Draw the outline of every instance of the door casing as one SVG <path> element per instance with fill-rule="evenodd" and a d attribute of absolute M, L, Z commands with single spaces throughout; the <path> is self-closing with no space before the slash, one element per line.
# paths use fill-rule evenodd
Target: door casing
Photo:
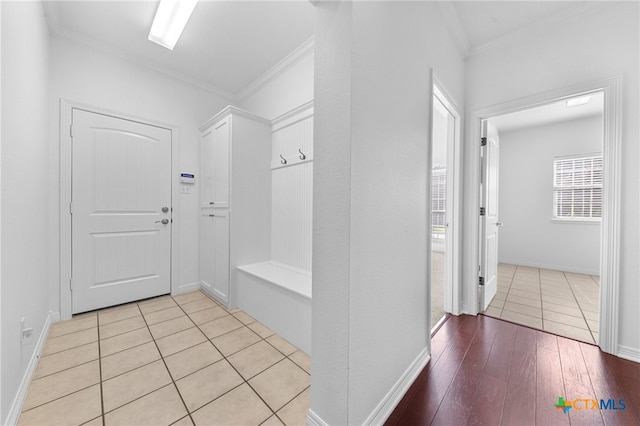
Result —
<path fill-rule="evenodd" d="M 60 103 L 60 189 L 60 251 L 60 264 L 60 320 L 70 319 L 72 315 L 71 268 L 72 255 L 71 248 L 71 216 L 70 211 L 72 175 L 72 141 L 70 133 L 70 129 L 72 122 L 72 110 L 76 108 L 91 112 L 164 128 L 171 131 L 171 159 L 171 189 L 173 212 L 172 216 L 173 220 L 171 231 L 171 293 L 174 294 L 179 291 L 177 287 L 179 282 L 179 245 L 180 209 L 176 208 L 179 192 L 178 168 L 179 160 L 179 130 L 178 126 L 138 117 L 61 98 Z"/>
<path fill-rule="evenodd" d="M 460 212 L 461 200 L 462 161 L 461 154 L 461 137 L 462 123 L 460 109 L 456 104 L 434 72 L 433 77 L 434 96 L 441 102 L 454 119 L 452 145 L 447 147 L 447 167 L 452 168 L 447 173 L 447 180 L 451 177 L 452 185 L 447 185 L 447 209 L 450 213 L 450 225 L 447 230 L 446 266 L 449 274 L 444 285 L 444 311 L 458 316 L 461 312 L 460 264 L 461 252 L 461 216 Z M 431 270 L 431 264 L 428 269 Z M 431 225 L 430 221 L 429 230 Z"/>
<path fill-rule="evenodd" d="M 608 79 L 561 88 L 474 111 L 470 115 L 468 130 L 468 143 L 471 148 L 471 155 L 475 155 L 476 161 L 469 161 L 470 167 L 466 172 L 470 178 L 466 180 L 470 185 L 465 204 L 471 213 L 467 216 L 465 226 L 466 232 L 472 240 L 465 247 L 465 259 L 464 309 L 468 314 L 478 315 L 478 294 L 477 287 L 479 256 L 479 232 L 480 222 L 478 213 L 480 205 L 479 188 L 481 122 L 496 116 L 531 108 L 583 94 L 598 92 L 604 92 L 603 135 L 604 186 L 603 214 L 601 226 L 600 289 L 600 315 L 599 346 L 605 352 L 617 355 L 618 349 L 619 265 L 620 230 L 621 132 L 622 76 L 617 76 Z"/>

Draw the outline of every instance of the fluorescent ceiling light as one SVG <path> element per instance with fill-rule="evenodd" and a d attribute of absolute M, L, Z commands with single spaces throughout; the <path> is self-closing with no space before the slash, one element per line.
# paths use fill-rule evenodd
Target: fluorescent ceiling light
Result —
<path fill-rule="evenodd" d="M 149 40 L 169 49 L 172 50 L 177 42 L 196 5 L 198 0 L 161 0 L 159 5 L 150 31 L 148 37 Z"/>
<path fill-rule="evenodd" d="M 586 104 L 590 101 L 591 96 L 584 96 L 582 97 L 581 97 L 570 99 L 566 101 L 566 108 L 578 106 Z"/>

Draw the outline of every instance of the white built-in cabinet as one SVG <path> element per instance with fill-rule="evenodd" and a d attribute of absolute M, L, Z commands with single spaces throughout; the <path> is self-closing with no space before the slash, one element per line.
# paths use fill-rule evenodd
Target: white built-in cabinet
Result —
<path fill-rule="evenodd" d="M 270 259 L 271 193 L 271 133 L 269 121 L 234 107 L 229 106 L 206 122 L 200 129 L 201 135 L 200 202 L 201 208 L 200 231 L 200 278 L 202 289 L 231 308 L 236 305 L 236 266 L 265 261 Z"/>

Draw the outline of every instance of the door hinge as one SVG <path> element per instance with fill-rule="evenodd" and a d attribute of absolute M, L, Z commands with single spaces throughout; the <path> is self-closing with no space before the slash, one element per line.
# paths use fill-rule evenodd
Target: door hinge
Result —
<path fill-rule="evenodd" d="M 482 137 L 481 140 L 481 146 L 486 146 L 487 144 L 487 139 L 486 137 Z"/>
<path fill-rule="evenodd" d="M 70 202 L 69 205 L 69 213 L 72 214 L 73 214 L 72 206 L 72 202 Z"/>
<path fill-rule="evenodd" d="M 480 275 L 479 280 L 479 284 L 480 286 L 484 286 L 485 285 L 485 281 L 483 276 L 482 278 Z"/>
<path fill-rule="evenodd" d="M 480 207 L 480 216 L 485 216 L 486 212 L 486 208 L 484 207 Z"/>
<path fill-rule="evenodd" d="M 70 137 L 74 138 L 73 137 L 73 125 L 70 125 Z"/>
<path fill-rule="evenodd" d="M 69 281 L 70 285 L 70 290 L 73 291 L 73 282 L 71 277 Z"/>

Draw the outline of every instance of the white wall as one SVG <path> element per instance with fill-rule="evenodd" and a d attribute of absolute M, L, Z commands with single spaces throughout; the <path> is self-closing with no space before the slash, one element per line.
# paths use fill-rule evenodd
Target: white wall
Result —
<path fill-rule="evenodd" d="M 50 100 L 52 129 L 51 134 L 52 147 L 50 192 L 54 199 L 59 193 L 59 99 L 61 98 L 142 118 L 179 126 L 179 156 L 180 172 L 196 173 L 196 184 L 191 195 L 181 194 L 174 204 L 180 215 L 179 255 L 180 276 L 178 285 L 186 285 L 199 282 L 198 252 L 199 230 L 199 126 L 231 102 L 201 89 L 162 75 L 112 56 L 105 55 L 76 43 L 61 39 L 54 39 L 52 45 L 52 87 Z M 55 312 L 60 309 L 59 294 L 59 259 L 55 258 L 51 266 L 51 309 Z M 58 231 L 59 215 L 57 197 L 52 203 L 52 233 L 51 238 L 52 250 L 58 251 L 60 235 Z"/>
<path fill-rule="evenodd" d="M 49 115 L 48 106 L 50 42 L 41 2 L 2 2 L 2 88 L 2 149 L 1 234 L 2 256 L 1 264 L 2 298 L 2 312 L 1 403 L 0 422 L 5 425 L 10 409 L 35 348 L 35 344 L 46 323 L 49 307 L 48 271 L 49 247 L 46 242 L 49 231 L 48 207 L 49 203 L 48 180 L 49 142 L 48 125 Z M 35 336 L 31 344 L 21 345 L 20 320 L 26 318 L 26 327 L 33 327 Z"/>
<path fill-rule="evenodd" d="M 605 4 L 571 17 L 567 21 L 483 55 L 470 58 L 467 64 L 467 111 L 473 111 L 555 89 L 621 75 L 623 79 L 622 120 L 622 165 L 620 279 L 620 303 L 619 344 L 640 352 L 640 332 L 637 326 L 640 321 L 640 311 L 636 308 L 640 302 L 639 235 L 640 216 L 638 182 L 640 178 L 638 166 L 639 157 L 638 142 L 640 136 L 638 127 L 639 105 L 639 6 L 637 2 L 605 2 Z M 465 203 L 473 204 L 476 190 L 469 185 L 471 177 L 467 176 L 465 182 Z M 465 169 L 472 169 L 471 162 L 477 161 L 468 142 L 465 154 Z M 465 283 L 472 283 L 475 279 L 466 268 L 463 277 Z M 473 221 L 476 213 L 466 209 L 465 224 Z M 463 246 L 470 246 L 473 235 L 467 232 L 463 242 Z M 464 258 L 465 265 L 473 264 L 474 259 Z M 477 136 L 469 133 L 468 138 Z"/>
<path fill-rule="evenodd" d="M 373 418 L 388 394 L 414 361 L 423 360 L 429 338 L 428 269 L 427 187 L 430 174 L 431 66 L 458 104 L 462 105 L 464 64 L 443 25 L 437 5 L 431 2 L 319 2 L 316 7 L 315 126 L 313 264 L 313 351 L 311 411 L 329 424 L 358 424 L 385 419 Z"/>
<path fill-rule="evenodd" d="M 314 53 L 312 47 L 277 74 L 239 101 L 239 107 L 255 114 L 271 120 L 313 99 L 314 95 L 313 89 Z"/>
<path fill-rule="evenodd" d="M 499 242 L 499 262 L 588 274 L 599 275 L 600 251 L 600 222 L 569 222 L 551 221 L 553 210 L 553 157 L 602 152 L 602 116 L 593 116 L 587 118 L 500 133 L 499 217 L 504 226 L 500 229 Z"/>

